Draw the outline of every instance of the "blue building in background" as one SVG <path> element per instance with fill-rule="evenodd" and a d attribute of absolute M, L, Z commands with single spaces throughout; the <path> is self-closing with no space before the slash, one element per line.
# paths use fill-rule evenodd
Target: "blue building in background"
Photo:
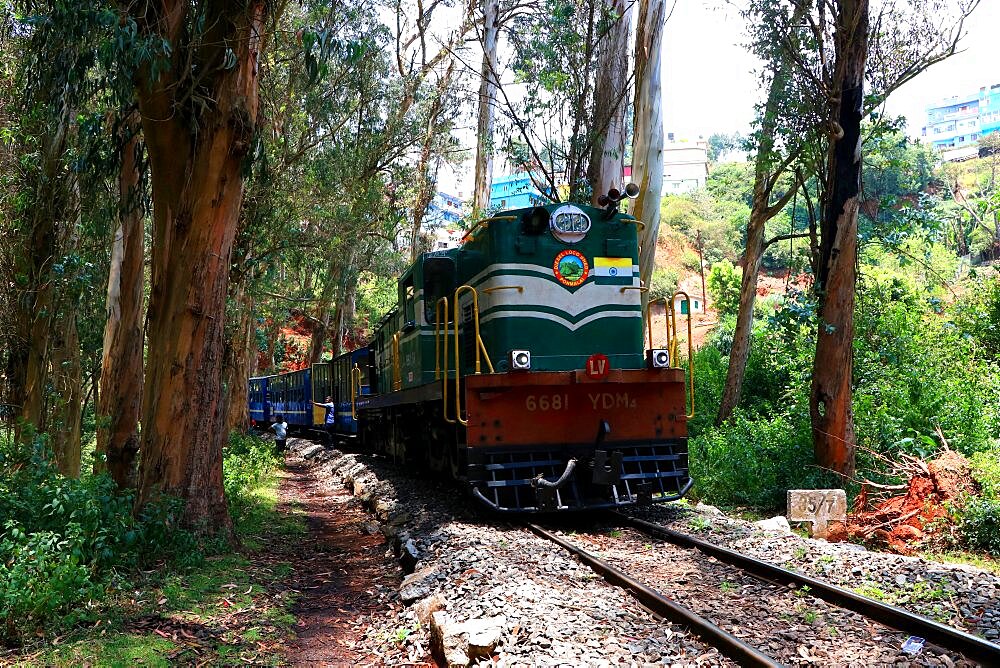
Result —
<path fill-rule="evenodd" d="M 1000 130 L 1000 84 L 995 84 L 988 87 L 981 87 L 979 97 L 979 109 L 980 131 L 981 135 L 985 135 Z"/>
<path fill-rule="evenodd" d="M 426 218 L 429 223 L 440 225 L 457 225 L 465 215 L 464 204 L 460 196 L 456 196 L 438 191 L 428 206 Z"/>
<path fill-rule="evenodd" d="M 924 139 L 938 149 L 958 148 L 976 143 L 980 137 L 979 114 L 979 92 L 947 98 L 927 108 L 927 125 L 923 131 Z"/>
<path fill-rule="evenodd" d="M 491 209 L 505 209 L 522 208 L 543 205 L 549 201 L 535 187 L 527 173 L 523 172 L 511 175 L 494 177 L 491 187 L 489 205 Z"/>
<path fill-rule="evenodd" d="M 927 107 L 927 125 L 921 130 L 924 141 L 930 143 L 936 148 L 946 151 L 968 147 L 974 148 L 981 137 L 1000 129 L 1000 83 L 989 86 L 983 86 L 978 91 L 947 98 Z"/>

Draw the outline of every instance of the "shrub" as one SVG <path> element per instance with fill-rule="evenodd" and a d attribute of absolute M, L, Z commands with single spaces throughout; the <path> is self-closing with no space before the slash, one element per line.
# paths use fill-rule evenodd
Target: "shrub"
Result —
<path fill-rule="evenodd" d="M 738 308 L 740 291 L 741 273 L 729 260 L 723 260 L 713 265 L 706 279 L 707 288 L 715 308 L 720 315 L 736 314 Z"/>
<path fill-rule="evenodd" d="M 137 518 L 133 513 L 132 493 L 119 493 L 108 475 L 91 476 L 81 479 L 66 478 L 56 470 L 45 437 L 35 437 L 24 443 L 0 443 L 0 584 L 0 633 L 7 644 L 15 643 L 35 629 L 51 622 L 72 623 L 79 617 L 73 607 L 102 595 L 113 568 L 137 566 L 168 554 L 178 558 L 187 558 L 198 551 L 193 536 L 176 528 L 181 506 L 173 500 L 148 505 Z"/>
<path fill-rule="evenodd" d="M 683 251 L 681 258 L 681 262 L 684 267 L 692 271 L 696 271 L 700 270 L 701 264 L 701 260 L 697 252 L 697 251 L 688 248 Z"/>
<path fill-rule="evenodd" d="M 1000 502 L 1000 440 L 993 442 L 990 447 L 973 455 L 970 459 L 973 477 L 981 487 L 982 496 L 987 499 Z"/>
<path fill-rule="evenodd" d="M 748 505 L 775 508 L 784 504 L 786 490 L 791 488 L 823 486 L 825 475 L 813 465 L 813 451 L 807 414 L 753 419 L 738 409 L 722 427 L 709 429 L 701 435 L 690 440 L 691 472 L 696 481 L 696 493 L 714 503 L 732 505 Z"/>
<path fill-rule="evenodd" d="M 971 547 L 981 549 L 991 554 L 1000 554 L 1000 501 L 980 497 L 970 499 L 963 511 L 960 529 L 965 542 Z"/>
<path fill-rule="evenodd" d="M 665 299 L 669 301 L 675 292 L 679 281 L 679 274 L 677 270 L 669 268 L 664 269 L 655 269 L 652 275 L 649 296 L 650 300 Z"/>
<path fill-rule="evenodd" d="M 990 279 L 979 277 L 965 298 L 955 306 L 955 320 L 958 327 L 977 342 L 984 354 L 995 360 L 1000 360 L 1000 276 Z"/>
<path fill-rule="evenodd" d="M 223 475 L 225 491 L 231 514 L 236 524 L 255 501 L 253 492 L 258 489 L 278 465 L 278 459 L 274 452 L 273 442 L 255 436 L 232 432 L 223 453 Z"/>

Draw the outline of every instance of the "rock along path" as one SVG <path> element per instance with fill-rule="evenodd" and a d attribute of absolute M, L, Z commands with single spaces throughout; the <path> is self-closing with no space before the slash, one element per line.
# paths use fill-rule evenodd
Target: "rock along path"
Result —
<path fill-rule="evenodd" d="M 385 537 L 374 528 L 359 501 L 341 488 L 334 488 L 316 476 L 313 468 L 297 455 L 289 451 L 279 493 L 280 509 L 285 512 L 299 512 L 305 516 L 308 533 L 293 544 L 283 546 L 296 566 L 286 583 L 297 595 L 292 611 L 296 618 L 295 637 L 288 643 L 285 658 L 289 665 L 328 666 L 381 665 L 382 658 L 364 646 L 363 640 L 373 619 L 384 613 L 386 608 L 399 604 L 391 600 L 402 578 L 402 571 L 391 556 L 387 559 Z"/>

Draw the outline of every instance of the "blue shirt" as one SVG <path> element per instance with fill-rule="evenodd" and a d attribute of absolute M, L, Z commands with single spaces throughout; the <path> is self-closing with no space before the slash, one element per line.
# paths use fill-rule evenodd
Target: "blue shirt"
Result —
<path fill-rule="evenodd" d="M 275 423 L 271 425 L 272 428 L 275 432 L 276 436 L 276 440 L 285 440 L 287 435 L 287 422 L 281 422 L 279 423 Z"/>
<path fill-rule="evenodd" d="M 329 425 L 330 424 L 334 424 L 336 419 L 336 408 L 335 404 L 331 402 L 332 403 L 323 403 L 318 405 L 325 407 L 326 411 L 325 418 L 325 423 Z"/>

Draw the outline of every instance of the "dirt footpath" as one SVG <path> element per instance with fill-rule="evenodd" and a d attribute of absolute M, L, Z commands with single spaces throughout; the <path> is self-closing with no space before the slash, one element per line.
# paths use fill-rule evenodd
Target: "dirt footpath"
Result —
<path fill-rule="evenodd" d="M 279 494 L 281 511 L 303 513 L 309 532 L 296 545 L 285 545 L 296 567 L 286 583 L 298 595 L 292 611 L 296 618 L 295 638 L 289 641 L 285 657 L 290 665 L 326 666 L 381 665 L 381 658 L 364 649 L 362 641 L 371 619 L 390 605 L 399 604 L 386 594 L 397 590 L 403 574 L 396 562 L 386 556 L 387 545 L 383 535 L 374 530 L 370 520 L 354 497 L 319 480 L 310 466 L 296 455 L 288 453 Z"/>

